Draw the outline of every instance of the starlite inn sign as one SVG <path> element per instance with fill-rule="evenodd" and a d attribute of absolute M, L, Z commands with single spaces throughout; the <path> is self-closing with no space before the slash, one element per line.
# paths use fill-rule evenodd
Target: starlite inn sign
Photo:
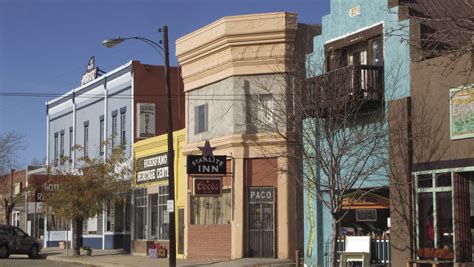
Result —
<path fill-rule="evenodd" d="M 226 174 L 226 156 L 222 155 L 218 156 L 213 154 L 212 152 L 215 148 L 211 147 L 207 139 L 203 147 L 198 148 L 203 152 L 202 155 L 187 155 L 187 173 L 190 175 L 219 175 L 221 176 Z"/>

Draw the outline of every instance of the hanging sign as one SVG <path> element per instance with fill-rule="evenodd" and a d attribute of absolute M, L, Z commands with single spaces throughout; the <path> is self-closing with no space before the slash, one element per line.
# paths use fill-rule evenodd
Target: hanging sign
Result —
<path fill-rule="evenodd" d="M 136 184 L 166 179 L 169 177 L 168 170 L 168 158 L 167 153 L 162 153 L 155 155 L 141 158 L 137 159 L 137 163 L 136 168 L 137 168 L 136 175 Z"/>
<path fill-rule="evenodd" d="M 221 196 L 222 190 L 222 178 L 220 177 L 204 178 L 198 177 L 194 177 L 193 180 L 193 196 Z"/>
<path fill-rule="evenodd" d="M 155 135 L 155 104 L 153 103 L 138 103 L 137 106 L 137 123 L 138 137 L 139 139 L 143 139 L 156 136 Z"/>
<path fill-rule="evenodd" d="M 97 78 L 98 73 L 98 69 L 99 68 L 95 67 L 95 60 L 94 56 L 93 56 L 89 59 L 88 64 L 86 71 L 83 75 L 81 81 L 81 86 L 92 81 Z"/>
<path fill-rule="evenodd" d="M 187 155 L 187 173 L 191 175 L 197 175 L 201 174 L 206 175 L 226 175 L 226 156 L 222 155 L 218 156 L 213 154 L 214 147 L 211 147 L 207 139 L 203 147 L 197 147 L 202 151 L 202 155 Z"/>

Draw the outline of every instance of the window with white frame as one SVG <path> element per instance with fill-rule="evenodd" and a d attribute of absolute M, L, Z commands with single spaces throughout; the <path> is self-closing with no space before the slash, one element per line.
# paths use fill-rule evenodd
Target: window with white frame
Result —
<path fill-rule="evenodd" d="M 274 119 L 273 112 L 273 96 L 270 94 L 262 94 L 258 96 L 258 109 L 257 111 L 258 121 L 263 124 L 269 124 L 273 123 L 273 117 Z"/>
<path fill-rule="evenodd" d="M 112 137 L 111 144 L 112 148 L 114 148 L 116 143 L 116 137 L 118 133 L 118 124 L 117 111 L 114 111 L 112 114 Z"/>
<path fill-rule="evenodd" d="M 64 153 L 64 131 L 63 129 L 60 133 L 60 159 L 61 159 L 65 156 Z"/>
<path fill-rule="evenodd" d="M 59 150 L 58 144 L 59 140 L 58 142 L 58 135 L 57 131 L 54 135 L 54 165 L 58 165 L 58 153 L 59 155 L 58 148 Z"/>
<path fill-rule="evenodd" d="M 195 134 L 205 132 L 208 130 L 208 106 L 209 105 L 206 104 L 195 107 Z"/>
<path fill-rule="evenodd" d="M 100 117 L 99 126 L 99 154 L 102 155 L 104 154 L 104 146 L 103 142 L 104 136 L 104 129 L 105 131 L 104 124 L 104 117 L 102 116 Z"/>
<path fill-rule="evenodd" d="M 74 144 L 73 143 L 73 127 L 70 127 L 69 130 L 69 161 L 72 162 L 72 153 Z"/>
<path fill-rule="evenodd" d="M 453 228 L 453 200 L 452 173 L 446 172 L 447 173 L 420 174 L 416 175 L 417 206 L 418 228 L 418 248 L 446 248 L 453 250 L 454 229 Z"/>
<path fill-rule="evenodd" d="M 126 115 L 125 111 L 121 111 L 120 117 L 121 121 L 120 136 L 120 144 L 123 150 L 124 148 L 125 150 L 126 142 Z"/>
<path fill-rule="evenodd" d="M 87 121 L 85 122 L 84 123 L 84 136 L 83 134 L 84 140 L 83 145 L 84 157 L 88 157 L 89 151 L 89 122 Z"/>
<path fill-rule="evenodd" d="M 164 186 L 159 186 L 158 199 L 158 239 L 161 240 L 168 240 L 169 238 L 168 232 L 169 226 L 169 214 L 167 210 L 168 190 L 168 186 L 166 185 Z"/>
<path fill-rule="evenodd" d="M 135 195 L 135 223 L 134 225 L 135 239 L 140 240 L 146 239 L 147 237 L 146 233 L 147 229 L 147 189 L 145 188 L 139 188 L 134 191 Z"/>

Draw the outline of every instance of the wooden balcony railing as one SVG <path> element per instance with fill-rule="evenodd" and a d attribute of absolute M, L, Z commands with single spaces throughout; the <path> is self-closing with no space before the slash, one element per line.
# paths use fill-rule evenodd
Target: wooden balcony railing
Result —
<path fill-rule="evenodd" d="M 331 71 L 307 80 L 306 83 L 304 102 L 305 111 L 314 109 L 323 110 L 329 107 L 340 106 L 347 104 L 361 108 L 368 105 L 373 105 L 382 101 L 383 91 L 383 66 L 359 65 L 353 65 Z"/>

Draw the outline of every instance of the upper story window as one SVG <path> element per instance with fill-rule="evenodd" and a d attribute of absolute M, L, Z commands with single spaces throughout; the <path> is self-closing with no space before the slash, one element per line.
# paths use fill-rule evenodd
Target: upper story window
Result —
<path fill-rule="evenodd" d="M 257 109 L 258 122 L 264 124 L 268 124 L 273 123 L 273 117 L 274 119 L 273 112 L 273 98 L 271 94 L 263 94 L 258 96 Z"/>
<path fill-rule="evenodd" d="M 120 128 L 120 144 L 123 150 L 124 148 L 125 150 L 126 142 L 126 109 L 125 107 L 120 109 L 120 122 L 121 120 Z"/>
<path fill-rule="evenodd" d="M 58 142 L 59 142 L 58 138 L 58 134 L 57 131 L 54 135 L 54 164 L 55 166 L 58 165 L 58 154 L 59 156 L 58 148 L 59 150 Z"/>
<path fill-rule="evenodd" d="M 63 156 L 64 158 L 64 131 L 63 129 L 60 133 L 60 160 Z"/>
<path fill-rule="evenodd" d="M 72 143 L 74 142 L 73 137 L 73 127 L 70 127 L 69 130 L 69 161 L 72 162 L 72 153 L 74 144 Z"/>
<path fill-rule="evenodd" d="M 205 132 L 208 130 L 208 106 L 209 105 L 206 104 L 195 107 L 195 134 Z"/>
<path fill-rule="evenodd" d="M 88 157 L 89 151 L 88 152 L 89 142 L 89 122 L 87 121 L 85 122 L 84 123 L 84 145 L 83 149 L 84 153 L 84 157 Z"/>
<path fill-rule="evenodd" d="M 104 146 L 103 142 L 104 136 L 104 116 L 102 116 L 100 117 L 99 126 L 99 151 L 100 155 L 103 155 L 104 153 Z"/>
<path fill-rule="evenodd" d="M 382 25 L 378 25 L 371 28 L 351 35 L 326 44 L 325 43 L 326 59 L 326 71 L 332 71 L 341 68 L 353 65 L 353 66 L 364 65 L 383 66 L 383 44 L 382 33 L 383 29 Z"/>
<path fill-rule="evenodd" d="M 116 110 L 112 112 L 112 138 L 111 143 L 113 149 L 116 143 L 116 137 L 118 134 L 118 123 L 117 112 Z"/>

